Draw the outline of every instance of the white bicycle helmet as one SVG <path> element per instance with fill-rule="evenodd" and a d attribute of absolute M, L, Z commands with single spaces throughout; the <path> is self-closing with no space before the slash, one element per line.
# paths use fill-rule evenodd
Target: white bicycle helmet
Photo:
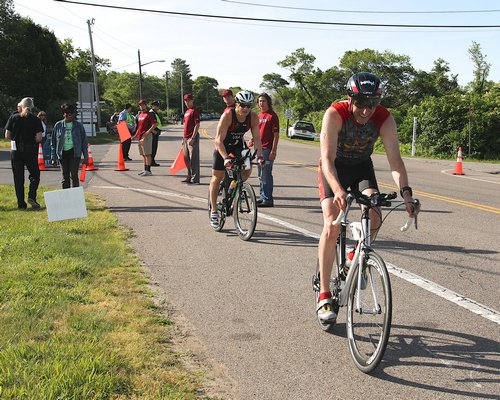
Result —
<path fill-rule="evenodd" d="M 238 103 L 250 104 L 253 103 L 254 99 L 254 97 L 252 93 L 249 91 L 245 90 L 237 93 L 235 97 L 235 102 Z"/>

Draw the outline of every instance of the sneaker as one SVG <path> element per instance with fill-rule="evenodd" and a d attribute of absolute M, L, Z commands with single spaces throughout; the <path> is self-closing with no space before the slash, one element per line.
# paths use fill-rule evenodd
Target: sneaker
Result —
<path fill-rule="evenodd" d="M 33 199 L 29 198 L 28 198 L 27 202 L 31 205 L 33 209 L 39 209 L 41 208 L 40 204 Z"/>
<path fill-rule="evenodd" d="M 217 212 L 211 212 L 210 217 L 210 223 L 212 228 L 218 228 L 220 223 L 219 218 L 220 220 L 219 213 Z"/>
<path fill-rule="evenodd" d="M 336 320 L 337 316 L 333 309 L 333 301 L 331 298 L 327 298 L 322 300 L 317 303 L 317 313 L 318 317 L 321 321 L 328 322 L 333 322 Z"/>
<path fill-rule="evenodd" d="M 144 175 L 146 171 L 144 171 L 146 170 L 142 171 L 139 173 L 137 174 L 140 176 Z"/>
<path fill-rule="evenodd" d="M 151 176 L 153 175 L 151 171 L 143 171 L 145 172 L 141 175 L 146 176 Z"/>

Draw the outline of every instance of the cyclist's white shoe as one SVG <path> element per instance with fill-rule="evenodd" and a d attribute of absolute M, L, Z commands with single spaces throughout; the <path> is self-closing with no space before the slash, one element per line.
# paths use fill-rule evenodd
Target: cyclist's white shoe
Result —
<path fill-rule="evenodd" d="M 210 223 L 213 229 L 218 227 L 220 222 L 219 221 L 220 217 L 218 212 L 211 212 L 210 217 Z"/>
<path fill-rule="evenodd" d="M 333 309 L 333 301 L 331 298 L 327 298 L 322 300 L 317 303 L 317 314 L 320 320 L 326 322 L 332 322 L 336 320 L 337 316 Z"/>

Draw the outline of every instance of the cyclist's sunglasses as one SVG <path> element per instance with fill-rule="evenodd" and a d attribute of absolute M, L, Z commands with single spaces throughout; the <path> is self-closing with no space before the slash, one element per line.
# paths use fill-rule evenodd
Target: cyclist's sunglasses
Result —
<path fill-rule="evenodd" d="M 354 105 L 359 108 L 368 108 L 372 109 L 376 107 L 380 104 L 381 100 L 380 98 L 359 98 L 361 99 L 357 99 L 354 101 Z"/>
<path fill-rule="evenodd" d="M 238 103 L 241 108 L 252 108 L 252 104 L 250 103 Z"/>

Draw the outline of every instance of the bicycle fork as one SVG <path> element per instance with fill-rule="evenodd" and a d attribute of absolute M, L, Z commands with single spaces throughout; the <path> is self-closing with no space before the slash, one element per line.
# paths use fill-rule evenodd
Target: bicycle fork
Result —
<path fill-rule="evenodd" d="M 357 253 L 358 257 L 358 265 L 356 303 L 355 311 L 360 314 L 371 314 L 373 315 L 381 313 L 381 308 L 378 299 L 376 287 L 373 281 L 373 277 L 369 269 L 367 267 L 363 272 L 363 265 L 364 267 L 367 259 L 366 250 L 371 244 L 371 226 L 369 218 L 363 217 L 361 223 L 361 229 L 358 230 L 359 236 L 359 242 L 361 246 L 358 245 Z M 370 308 L 361 306 L 361 290 L 371 290 L 374 307 Z M 364 213 L 368 213 L 369 211 L 365 209 Z M 351 225 L 351 229 L 355 228 Z"/>

